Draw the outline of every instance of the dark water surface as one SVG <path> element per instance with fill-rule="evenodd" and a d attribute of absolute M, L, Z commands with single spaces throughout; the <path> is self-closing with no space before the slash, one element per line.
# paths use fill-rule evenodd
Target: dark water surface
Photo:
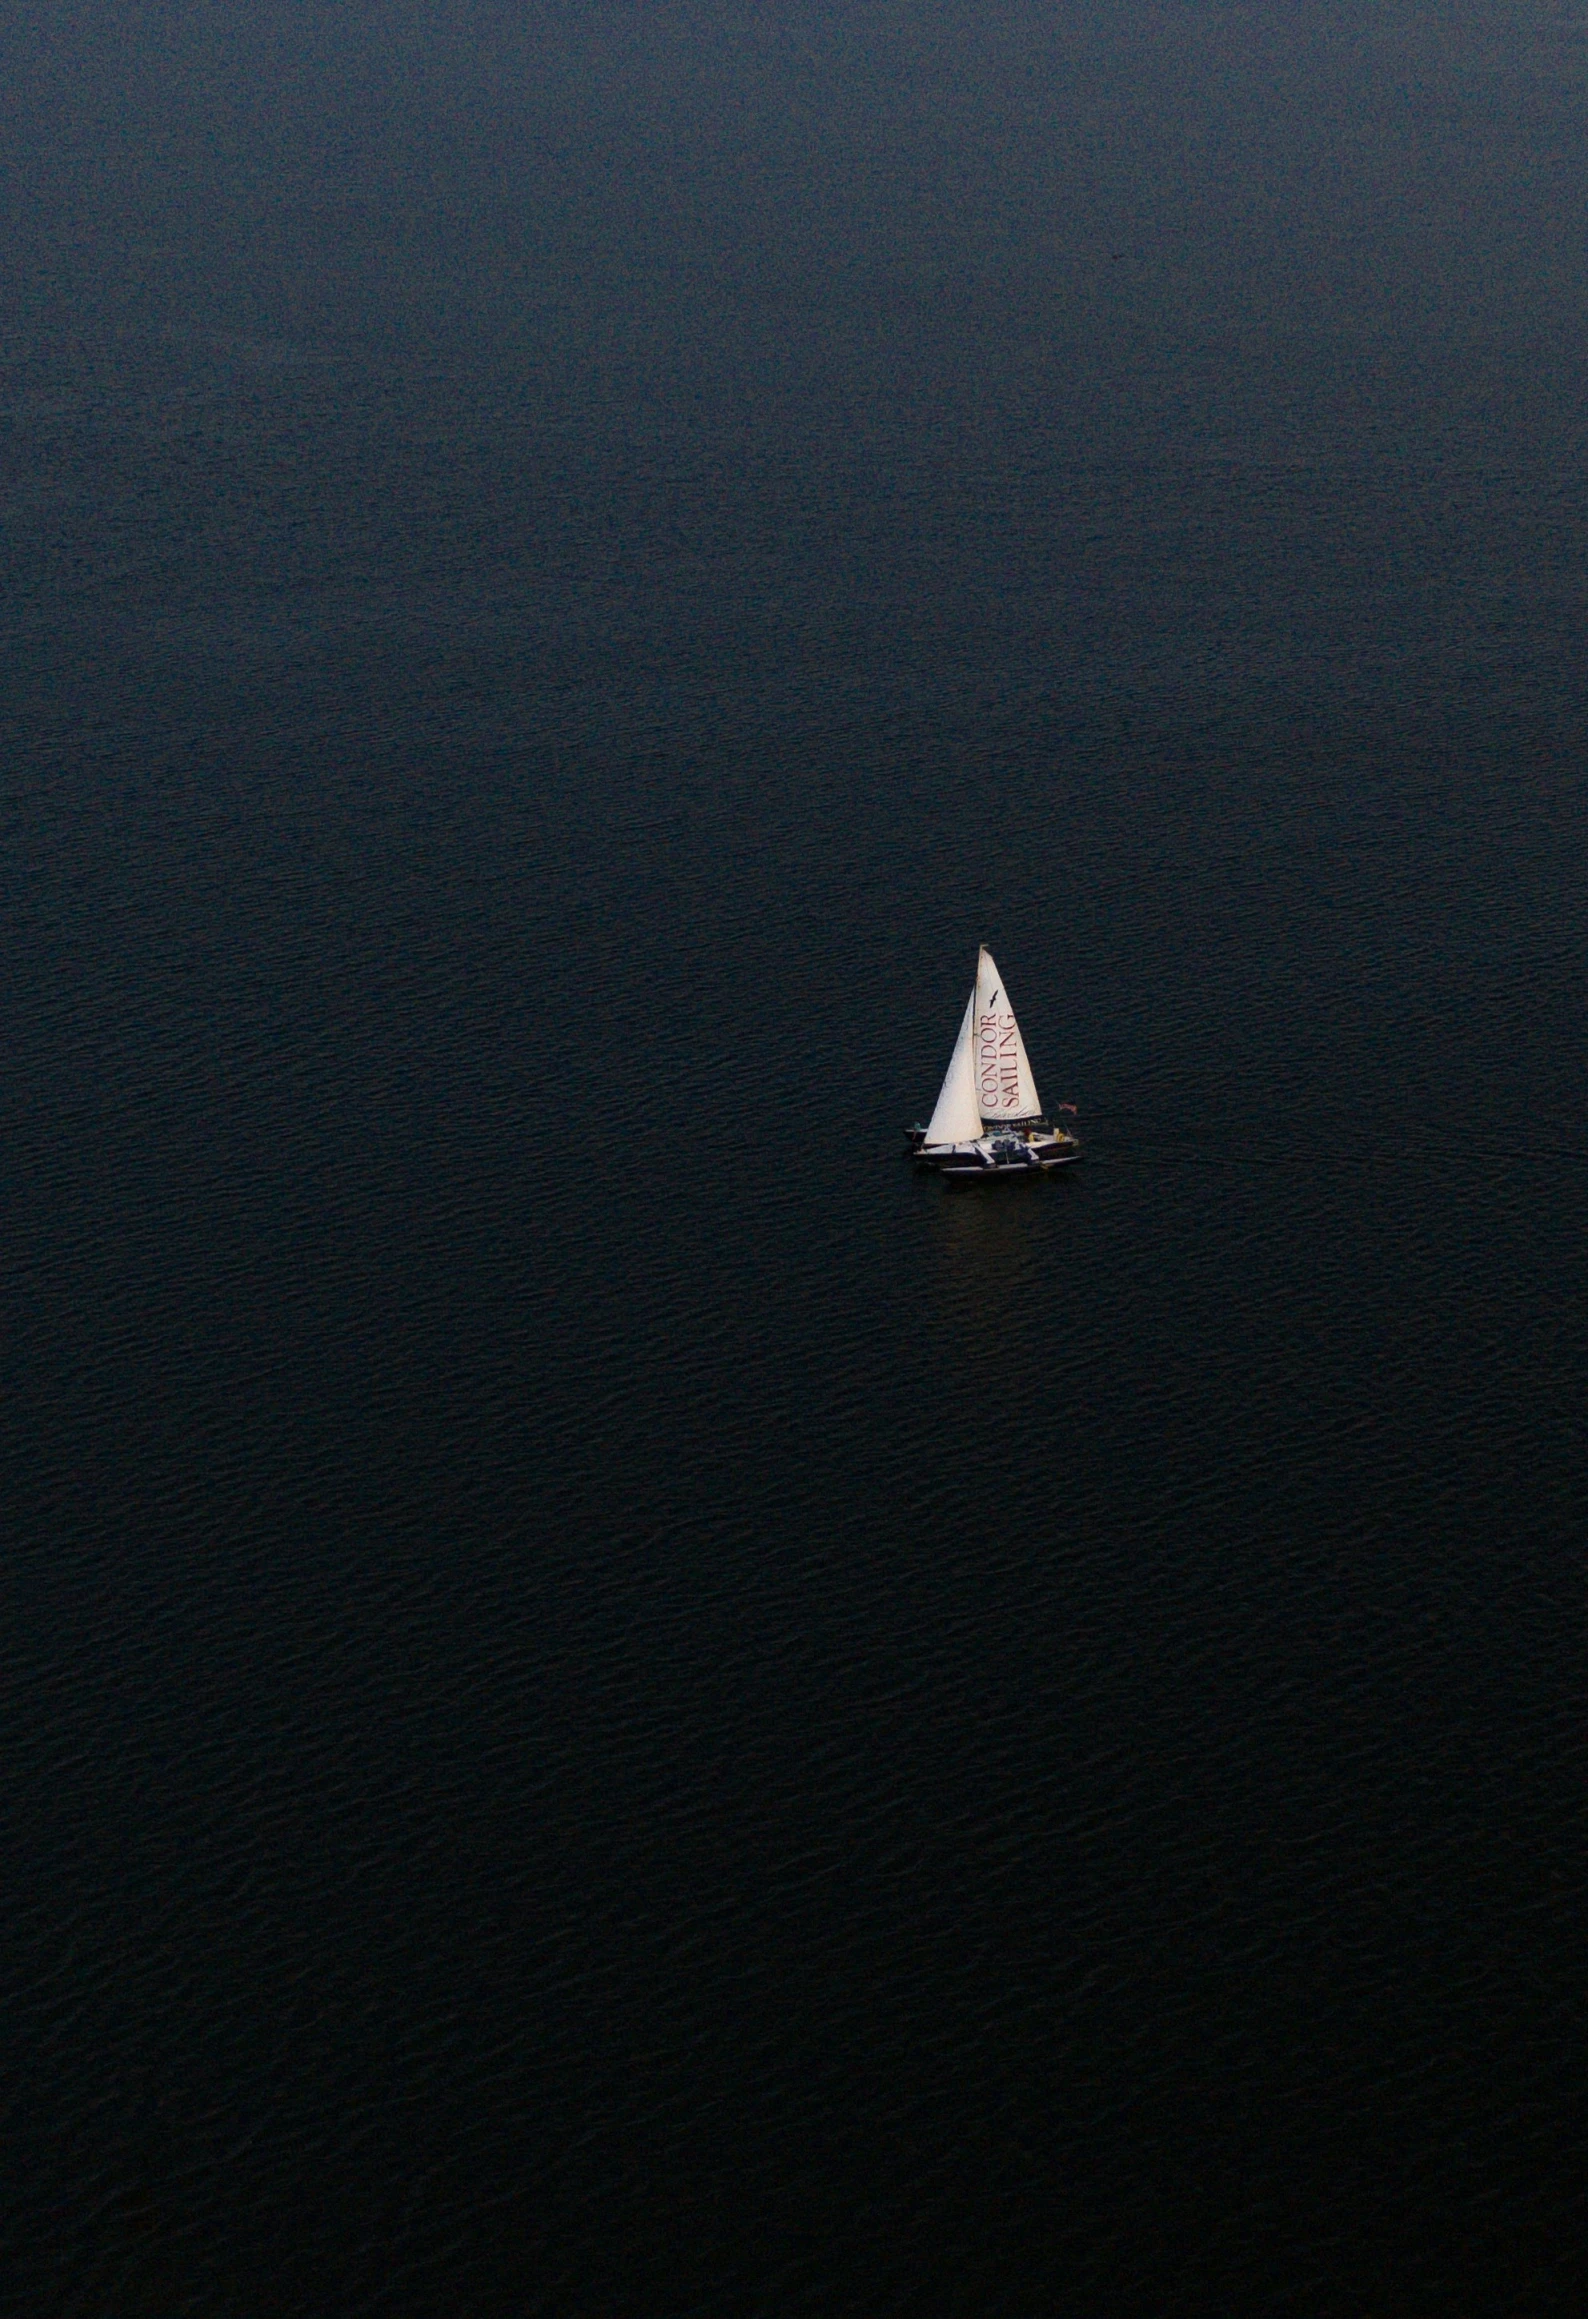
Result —
<path fill-rule="evenodd" d="M 0 443 L 7 515 L 0 1144 L 5 1193 L 4 2090 L 16 2307 L 71 2315 L 1298 2312 L 1569 2312 L 1585 2267 L 1583 1918 L 1588 1116 L 1582 59 L 1565 16 L 1130 13 L 827 13 L 265 18 L 246 36 L 157 11 L 9 57 L 43 205 L 16 226 Z M 1089 1162 L 1059 1180 L 951 1195 L 898 1157 L 941 1076 L 980 939 L 1006 969 L 1043 1095 L 1077 1102 Z"/>

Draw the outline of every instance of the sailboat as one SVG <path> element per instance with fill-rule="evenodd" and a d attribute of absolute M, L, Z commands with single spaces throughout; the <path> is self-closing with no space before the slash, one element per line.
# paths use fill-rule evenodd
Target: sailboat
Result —
<path fill-rule="evenodd" d="M 984 946 L 979 951 L 976 975 L 939 1097 L 929 1123 L 906 1130 L 916 1160 L 956 1179 L 1047 1170 L 1080 1157 L 1080 1145 L 1072 1134 L 1051 1124 L 1043 1115 L 1025 1047 L 1007 991 L 992 956 Z"/>

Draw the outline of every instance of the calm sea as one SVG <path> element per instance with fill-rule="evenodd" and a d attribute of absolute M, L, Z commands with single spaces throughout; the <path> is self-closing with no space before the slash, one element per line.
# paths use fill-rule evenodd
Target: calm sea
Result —
<path fill-rule="evenodd" d="M 0 1308 L 6 1329 L 1 1972 L 11 2291 L 39 2319 L 867 2314 L 1549 2314 L 1577 2309 L 1585 2255 L 1584 1978 L 1588 732 L 1583 52 L 1565 16 L 939 7 L 816 11 L 287 12 L 229 29 L 165 10 L 5 35 L 14 114 L 38 197 L 15 228 L 0 400 L 5 519 Z M 933 1102 L 982 940 L 1005 971 L 1044 1099 L 1077 1105 L 1084 1168 L 959 1194 L 909 1171 L 900 1130 Z"/>

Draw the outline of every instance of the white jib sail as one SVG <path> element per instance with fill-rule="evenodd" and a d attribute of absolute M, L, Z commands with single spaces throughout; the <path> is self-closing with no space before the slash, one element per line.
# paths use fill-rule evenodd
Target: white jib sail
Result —
<path fill-rule="evenodd" d="M 925 1147 L 973 1142 L 983 1133 L 975 1089 L 974 1043 L 977 990 L 973 987 L 938 1100 L 926 1131 Z"/>
<path fill-rule="evenodd" d="M 1001 1122 L 1035 1116 L 1040 1112 L 1039 1098 L 1012 1005 L 990 952 L 981 948 L 974 999 L 975 1012 L 974 1095 L 982 1119 L 989 1128 Z"/>

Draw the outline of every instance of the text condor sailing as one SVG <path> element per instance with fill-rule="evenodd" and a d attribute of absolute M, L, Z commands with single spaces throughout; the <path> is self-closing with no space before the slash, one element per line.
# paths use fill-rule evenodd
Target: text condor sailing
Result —
<path fill-rule="evenodd" d="M 1051 1169 L 1081 1156 L 1076 1137 L 1052 1125 L 1043 1115 L 1026 1051 L 1009 997 L 990 953 L 981 947 L 975 979 L 938 1100 L 928 1125 L 906 1130 L 915 1158 L 951 1177 L 963 1178 Z"/>

